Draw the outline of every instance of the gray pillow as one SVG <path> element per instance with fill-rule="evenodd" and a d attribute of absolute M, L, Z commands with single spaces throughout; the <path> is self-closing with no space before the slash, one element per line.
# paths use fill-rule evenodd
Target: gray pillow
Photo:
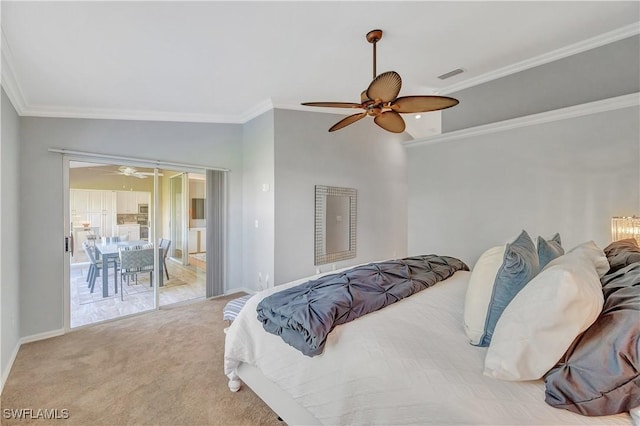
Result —
<path fill-rule="evenodd" d="M 502 264 L 495 278 L 491 300 L 488 307 L 483 336 L 477 346 L 489 346 L 497 322 L 505 308 L 516 295 L 540 270 L 538 256 L 535 245 L 525 230 L 511 243 L 506 245 Z"/>
<path fill-rule="evenodd" d="M 608 245 L 604 250 L 606 256 L 610 266 L 609 274 L 636 262 L 640 262 L 640 250 L 635 239 L 633 237 L 628 239 L 618 240 Z"/>
<path fill-rule="evenodd" d="M 578 336 L 557 365 L 545 375 L 546 396 L 545 400 L 549 405 L 589 416 L 603 416 L 626 412 L 640 405 L 640 263 L 633 263 L 623 268 L 609 273 L 601 278 L 605 300 L 602 312 L 598 318 L 582 335 Z"/>
<path fill-rule="evenodd" d="M 541 271 L 549 262 L 558 257 L 564 254 L 564 250 L 561 246 L 561 241 L 560 234 L 556 233 L 551 240 L 546 240 L 540 236 L 538 236 L 537 243 L 537 249 L 539 261 Z"/>

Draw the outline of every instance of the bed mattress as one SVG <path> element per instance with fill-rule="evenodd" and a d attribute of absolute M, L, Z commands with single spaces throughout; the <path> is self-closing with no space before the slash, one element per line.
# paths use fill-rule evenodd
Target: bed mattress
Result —
<path fill-rule="evenodd" d="M 387 307 L 335 328 L 329 335 L 323 354 L 310 358 L 283 342 L 280 337 L 265 332 L 256 317 L 256 306 L 261 299 L 274 292 L 298 284 L 292 283 L 262 292 L 251 298 L 229 329 L 226 337 L 225 358 L 225 374 L 232 376 L 241 362 L 254 366 L 323 424 L 418 424 L 422 425 L 477 424 L 507 425 L 520 424 L 545 425 L 632 424 L 629 414 L 601 417 L 587 417 L 548 406 L 544 401 L 544 381 L 509 382 L 493 379 L 482 374 L 484 359 L 487 349 L 470 345 L 463 329 L 463 312 L 466 289 L 470 273 L 460 271 L 447 280 Z"/>

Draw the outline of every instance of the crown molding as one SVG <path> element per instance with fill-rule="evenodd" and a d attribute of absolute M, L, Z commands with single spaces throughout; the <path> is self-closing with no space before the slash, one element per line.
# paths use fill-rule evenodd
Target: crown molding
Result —
<path fill-rule="evenodd" d="M 266 99 L 259 103 L 253 107 L 246 111 L 238 117 L 240 123 L 245 123 L 257 117 L 270 110 L 274 109 L 273 103 L 271 99 Z"/>
<path fill-rule="evenodd" d="M 578 105 L 530 115 L 474 127 L 450 132 L 439 135 L 406 142 L 402 144 L 408 148 L 475 137 L 504 131 L 519 128 L 579 117 L 587 115 L 627 108 L 640 106 L 640 92 L 630 94 L 606 99 Z"/>
<path fill-rule="evenodd" d="M 300 104 L 285 102 L 279 102 L 274 104 L 274 108 L 290 110 L 294 110 L 308 112 L 315 112 L 335 114 L 353 114 L 355 110 L 360 110 L 353 108 L 339 108 L 317 107 L 303 106 L 305 105 Z"/>
<path fill-rule="evenodd" d="M 287 102 L 274 103 L 271 99 L 267 99 L 250 108 L 243 113 L 234 115 L 178 113 L 153 111 L 94 109 L 30 105 L 25 97 L 15 76 L 11 51 L 3 30 L 2 35 L 2 73 L 1 84 L 19 116 L 41 117 L 154 121 L 242 124 L 274 108 L 312 112 L 339 114 L 349 114 L 354 109 L 307 107 L 299 104 Z M 629 37 L 640 34 L 640 21 L 632 24 L 533 58 L 528 59 L 440 89 L 436 94 L 449 94 L 537 66 Z"/>
<path fill-rule="evenodd" d="M 21 104 L 21 111 L 18 111 L 19 115 L 33 117 L 65 118 L 100 119 L 123 120 L 153 121 L 233 124 L 243 124 L 260 115 L 274 108 L 270 99 L 267 99 L 239 115 L 226 115 L 166 112 L 129 110 L 92 109 L 61 107 L 51 107 L 39 106 L 25 107 Z"/>
<path fill-rule="evenodd" d="M 120 120 L 156 121 L 177 122 L 212 123 L 237 124 L 242 124 L 241 118 L 237 116 L 209 114 L 175 113 L 153 111 L 125 110 L 94 109 L 90 109 L 63 107 L 53 107 L 33 106 L 24 109 L 21 116 L 59 118 L 105 119 Z"/>
<path fill-rule="evenodd" d="M 564 47 L 526 60 L 521 61 L 475 77 L 444 87 L 438 91 L 438 94 L 446 95 L 513 74 L 541 65 L 562 59 L 567 57 L 633 36 L 640 34 L 640 22 L 637 22 L 617 29 Z"/>

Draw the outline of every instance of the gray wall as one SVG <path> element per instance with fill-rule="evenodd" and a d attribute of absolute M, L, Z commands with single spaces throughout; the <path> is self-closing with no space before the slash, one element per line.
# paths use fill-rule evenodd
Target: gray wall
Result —
<path fill-rule="evenodd" d="M 571 248 L 577 244 L 592 239 L 602 248 L 610 242 L 610 217 L 638 214 L 640 173 L 638 164 L 640 133 L 639 109 L 635 107 L 506 131 L 488 135 L 408 148 L 409 166 L 409 254 L 436 252 L 459 257 L 472 267 L 481 253 L 490 247 L 515 237 L 521 229 L 526 229 L 534 239 L 541 234 L 548 238 L 560 231 L 564 247 Z"/>
<path fill-rule="evenodd" d="M 603 247 L 610 242 L 610 217 L 637 214 L 640 206 L 640 146 L 640 123 L 638 107 L 631 107 L 488 134 L 407 147 L 409 159 L 409 253 L 437 252 L 457 256 L 472 266 L 485 249 L 513 238 L 524 228 L 535 238 L 539 235 L 550 237 L 556 232 L 561 232 L 564 247 L 570 248 L 590 239 Z M 451 94 L 462 101 L 460 105 L 442 112 L 443 133 L 638 92 L 640 88 L 640 37 L 635 36 Z"/>
<path fill-rule="evenodd" d="M 274 241 L 275 237 L 274 222 L 274 112 L 271 110 L 250 121 L 243 126 L 243 209 L 242 214 L 243 222 L 243 266 L 242 283 L 248 289 L 257 290 L 273 285 L 274 271 Z M 259 227 L 254 226 L 257 220 Z M 257 281 L 260 274 L 261 282 Z M 268 189 L 262 186 L 268 184 Z"/>
<path fill-rule="evenodd" d="M 0 313 L 0 373 L 2 377 L 2 385 L 7 374 L 10 360 L 19 343 L 20 335 L 19 329 L 20 323 L 19 299 L 20 281 L 19 253 L 18 248 L 21 240 L 18 226 L 20 214 L 19 205 L 19 195 L 21 190 L 18 165 L 19 161 L 19 118 L 3 89 L 1 95 L 0 192 L 2 196 L 0 202 Z"/>
<path fill-rule="evenodd" d="M 20 292 L 21 336 L 27 336 L 63 328 L 63 263 L 67 257 L 62 250 L 63 232 L 62 155 L 47 152 L 47 148 L 60 148 L 150 159 L 230 168 L 229 251 L 229 283 L 231 288 L 240 286 L 242 278 L 242 151 L 242 125 L 70 119 L 36 118 L 21 117 L 20 122 L 20 165 L 19 180 L 22 184 L 20 202 L 20 252 L 21 288 Z"/>
<path fill-rule="evenodd" d="M 407 246 L 407 190 L 406 151 L 400 143 L 410 138 L 405 134 L 395 135 L 378 128 L 368 117 L 337 132 L 328 133 L 327 129 L 344 116 L 339 115 L 276 109 L 275 114 L 275 283 L 280 284 L 315 273 L 314 258 L 314 185 L 324 185 L 357 188 L 357 258 L 337 263 L 336 268 L 382 259 L 405 255 Z M 333 265 L 320 266 L 322 271 L 329 270 Z"/>
<path fill-rule="evenodd" d="M 442 133 L 546 111 L 632 93 L 640 92 L 640 36 L 635 36 L 577 54 L 451 94 L 461 102 L 455 107 L 442 111 Z"/>

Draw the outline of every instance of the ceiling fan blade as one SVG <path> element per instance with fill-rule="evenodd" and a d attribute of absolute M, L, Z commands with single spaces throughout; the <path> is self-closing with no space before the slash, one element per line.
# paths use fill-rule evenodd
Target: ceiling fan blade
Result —
<path fill-rule="evenodd" d="M 398 95 L 400 91 L 402 82 L 400 75 L 392 70 L 378 75 L 370 84 L 366 92 L 367 97 L 372 100 L 379 100 L 384 103 L 393 101 Z"/>
<path fill-rule="evenodd" d="M 367 96 L 366 94 L 366 90 L 362 92 L 361 93 L 361 103 L 365 104 L 364 103 L 370 100 Z"/>
<path fill-rule="evenodd" d="M 387 111 L 377 115 L 374 119 L 374 121 L 377 125 L 390 132 L 397 133 L 402 133 L 405 129 L 405 123 L 403 119 L 397 112 L 393 111 Z"/>
<path fill-rule="evenodd" d="M 344 108 L 361 108 L 361 104 L 344 102 L 306 102 L 301 104 L 305 106 L 321 107 Z"/>
<path fill-rule="evenodd" d="M 335 124 L 329 129 L 329 133 L 343 128 L 361 119 L 367 115 L 365 111 L 362 113 L 354 114 L 347 117 Z"/>
<path fill-rule="evenodd" d="M 395 112 L 402 113 L 410 113 L 425 112 L 445 109 L 456 105 L 460 102 L 453 98 L 441 96 L 404 96 L 406 97 L 401 97 L 392 102 L 391 107 Z"/>

